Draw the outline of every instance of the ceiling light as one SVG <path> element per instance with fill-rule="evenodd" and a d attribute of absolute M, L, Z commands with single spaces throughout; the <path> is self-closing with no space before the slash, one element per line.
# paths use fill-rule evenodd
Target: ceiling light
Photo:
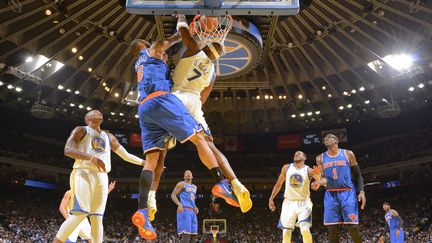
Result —
<path fill-rule="evenodd" d="M 78 58 L 79 60 L 83 60 L 83 56 L 80 55 Z"/>
<path fill-rule="evenodd" d="M 26 62 L 28 63 L 33 61 L 33 58 L 34 57 L 30 56 L 26 58 L 25 61 Z"/>
<path fill-rule="evenodd" d="M 355 94 L 357 92 L 354 88 L 351 92 L 351 93 Z"/>
<path fill-rule="evenodd" d="M 136 113 L 134 117 L 136 118 L 140 118 L 139 117 Z"/>
<path fill-rule="evenodd" d="M 111 115 L 115 115 L 117 113 L 113 112 L 110 112 Z"/>
<path fill-rule="evenodd" d="M 369 104 L 370 102 L 370 100 L 365 100 L 364 102 L 365 104 Z"/>
<path fill-rule="evenodd" d="M 344 106 L 339 106 L 339 110 L 343 110 L 344 108 Z"/>
<path fill-rule="evenodd" d="M 119 113 L 120 116 L 124 116 L 124 113 Z"/>
<path fill-rule="evenodd" d="M 268 97 L 271 99 L 273 99 L 273 96 L 271 95 Z"/>
<path fill-rule="evenodd" d="M 412 56 L 405 54 L 392 54 L 384 57 L 383 60 L 394 69 L 398 71 L 405 71 L 409 69 L 412 66 L 413 60 Z"/>
<path fill-rule="evenodd" d="M 129 91 L 129 95 L 134 95 L 134 92 L 133 91 Z"/>
<path fill-rule="evenodd" d="M 78 48 L 74 47 L 70 50 L 74 53 L 77 53 L 77 49 Z"/>
<path fill-rule="evenodd" d="M 76 90 L 74 93 L 77 95 L 80 94 L 80 91 Z"/>
<path fill-rule="evenodd" d="M 291 117 L 294 118 L 297 116 L 294 114 L 292 114 Z"/>
<path fill-rule="evenodd" d="M 300 93 L 298 96 L 298 99 L 302 99 L 303 97 L 302 93 L 301 95 Z"/>
<path fill-rule="evenodd" d="M 85 108 L 89 111 L 93 108 L 90 107 L 88 106 Z"/>
<path fill-rule="evenodd" d="M 349 92 L 345 91 L 344 90 L 343 95 L 347 96 L 349 94 L 347 93 Z"/>
<path fill-rule="evenodd" d="M 257 94 L 256 99 L 260 99 L 261 98 L 259 94 L 258 96 Z"/>
<path fill-rule="evenodd" d="M 14 87 L 14 86 L 10 84 L 6 87 L 9 89 L 15 88 Z"/>
<path fill-rule="evenodd" d="M 88 69 L 88 72 L 92 72 L 93 70 L 90 66 Z"/>
<path fill-rule="evenodd" d="M 66 88 L 66 92 L 70 93 L 71 91 L 72 90 L 68 88 L 67 90 Z"/>
<path fill-rule="evenodd" d="M 305 113 L 302 113 L 301 112 L 300 117 L 304 117 L 305 115 Z"/>
<path fill-rule="evenodd" d="M 318 115 L 320 114 L 320 111 L 315 111 L 315 114 Z"/>
<path fill-rule="evenodd" d="M 70 103 L 70 106 L 73 107 L 76 105 L 74 103 Z"/>
<path fill-rule="evenodd" d="M 119 97 L 119 93 L 115 93 L 114 95 L 115 97 Z"/>
<path fill-rule="evenodd" d="M 348 103 L 347 108 L 352 108 L 352 106 L 353 105 L 349 104 Z"/>
<path fill-rule="evenodd" d="M 1 80 L 0 82 L 0 86 L 3 86 L 4 84 Z"/>
<path fill-rule="evenodd" d="M 278 99 L 282 99 L 282 96 L 280 95 L 279 94 Z"/>
<path fill-rule="evenodd" d="M 52 21 L 52 23 L 57 24 L 60 22 L 58 21 L 60 20 L 56 19 Z"/>
<path fill-rule="evenodd" d="M 281 98 L 286 99 L 288 97 L 285 95 Z"/>
<path fill-rule="evenodd" d="M 329 98 L 333 97 L 332 96 L 329 92 L 328 97 Z"/>
<path fill-rule="evenodd" d="M 59 31 L 60 34 L 64 34 L 65 33 L 65 29 L 64 28 L 60 28 Z"/>
<path fill-rule="evenodd" d="M 414 87 L 410 87 L 409 86 L 408 91 L 413 92 L 414 91 Z"/>
<path fill-rule="evenodd" d="M 322 90 L 326 90 L 326 86 L 322 86 Z"/>
<path fill-rule="evenodd" d="M 389 102 L 384 98 L 381 100 L 384 102 Z"/>
<path fill-rule="evenodd" d="M 81 109 L 85 107 L 81 104 L 80 103 L 78 107 Z"/>
<path fill-rule="evenodd" d="M 308 117 L 309 116 L 312 116 L 313 113 L 311 112 L 307 112 Z"/>
<path fill-rule="evenodd" d="M 363 92 L 365 89 L 363 86 L 359 88 L 359 91 Z"/>
<path fill-rule="evenodd" d="M 21 92 L 22 90 L 22 88 L 21 87 L 17 87 L 15 88 L 16 92 Z"/>
<path fill-rule="evenodd" d="M 265 94 L 264 99 L 269 99 L 269 97 L 270 96 L 266 95 Z"/>
<path fill-rule="evenodd" d="M 61 90 L 65 89 L 64 88 L 64 86 L 62 85 L 58 85 L 58 89 Z"/>
<path fill-rule="evenodd" d="M 105 87 L 107 85 L 106 82 L 103 82 L 102 85 L 103 86 Z"/>
<path fill-rule="evenodd" d="M 418 86 L 418 88 L 424 88 L 424 84 L 422 83 L 421 82 Z"/>
<path fill-rule="evenodd" d="M 50 16 L 52 13 L 53 12 L 49 9 L 46 9 L 45 11 L 45 15 Z"/>

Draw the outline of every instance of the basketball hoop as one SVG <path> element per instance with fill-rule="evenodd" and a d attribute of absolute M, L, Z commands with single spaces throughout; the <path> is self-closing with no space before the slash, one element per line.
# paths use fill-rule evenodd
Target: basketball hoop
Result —
<path fill-rule="evenodd" d="M 213 242 L 216 243 L 217 241 L 217 235 L 219 231 L 219 226 L 217 225 L 211 225 L 210 228 L 210 230 L 213 236 Z"/>
<path fill-rule="evenodd" d="M 217 16 L 195 15 L 190 25 L 190 31 L 192 35 L 196 34 L 200 41 L 205 43 L 216 42 L 220 43 L 222 45 L 224 44 L 224 40 L 231 29 L 232 28 L 233 20 L 231 15 Z"/>

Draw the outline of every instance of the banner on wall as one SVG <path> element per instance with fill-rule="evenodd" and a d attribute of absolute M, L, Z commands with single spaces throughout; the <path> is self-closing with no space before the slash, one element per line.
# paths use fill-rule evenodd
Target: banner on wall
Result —
<path fill-rule="evenodd" d="M 132 147 L 142 147 L 142 143 L 141 134 L 133 133 L 131 135 L 130 133 L 129 140 L 129 146 Z"/>
<path fill-rule="evenodd" d="M 234 152 L 239 151 L 239 144 L 238 137 L 234 135 L 228 135 L 230 136 L 225 136 L 224 143 L 224 150 L 230 152 Z"/>
<path fill-rule="evenodd" d="M 348 142 L 348 139 L 347 132 L 346 128 L 339 128 L 341 129 L 337 129 L 325 130 L 321 132 L 322 139 L 324 139 L 325 136 L 330 133 L 336 135 L 338 138 L 340 143 L 341 142 Z"/>
<path fill-rule="evenodd" d="M 287 135 L 277 136 L 277 147 L 280 151 L 281 150 L 292 148 L 297 148 L 301 147 L 301 138 L 300 134 L 294 134 L 292 135 Z"/>
<path fill-rule="evenodd" d="M 307 145 L 321 145 L 321 137 L 319 133 L 304 133 L 306 134 L 302 134 L 302 144 Z"/>
<path fill-rule="evenodd" d="M 113 134 L 117 139 L 122 146 L 129 146 L 129 139 L 127 135 L 128 134 L 126 134 L 122 132 L 115 132 L 114 130 Z"/>

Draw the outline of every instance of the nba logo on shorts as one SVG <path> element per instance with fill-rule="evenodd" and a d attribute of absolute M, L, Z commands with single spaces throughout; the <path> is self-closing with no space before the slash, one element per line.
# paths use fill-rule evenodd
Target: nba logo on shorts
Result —
<path fill-rule="evenodd" d="M 93 149 L 97 152 L 104 152 L 105 150 L 105 142 L 102 138 L 98 137 L 93 137 L 91 144 Z"/>
<path fill-rule="evenodd" d="M 302 186 L 303 180 L 302 176 L 298 174 L 295 174 L 291 175 L 291 176 L 289 180 L 290 181 L 290 185 L 294 187 L 298 187 Z"/>

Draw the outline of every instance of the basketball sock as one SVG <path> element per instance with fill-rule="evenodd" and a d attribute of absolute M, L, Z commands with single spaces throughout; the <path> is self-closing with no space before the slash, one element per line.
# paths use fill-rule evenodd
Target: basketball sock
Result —
<path fill-rule="evenodd" d="M 184 234 L 186 233 L 182 234 L 181 238 L 181 242 L 184 243 L 189 243 L 190 241 L 190 235 L 188 234 Z"/>
<path fill-rule="evenodd" d="M 103 239 L 103 225 L 102 220 L 103 216 L 99 215 L 92 215 L 90 216 L 91 228 L 91 233 L 92 243 L 102 243 Z"/>
<path fill-rule="evenodd" d="M 330 225 L 332 226 L 328 226 L 329 234 L 329 242 L 332 243 L 338 243 L 339 241 L 339 225 Z"/>
<path fill-rule="evenodd" d="M 148 195 L 149 193 L 153 178 L 153 172 L 149 170 L 142 170 L 140 177 L 139 184 L 139 197 L 138 208 L 141 209 L 147 208 Z"/>
<path fill-rule="evenodd" d="M 57 239 L 63 242 L 65 242 L 69 236 L 75 229 L 86 217 L 85 213 L 81 215 L 71 215 L 64 221 L 59 230 L 56 236 Z"/>
<path fill-rule="evenodd" d="M 359 227 L 357 226 L 349 226 L 348 229 L 350 235 L 354 243 L 361 243 L 362 241 L 361 235 L 360 234 Z"/>
<path fill-rule="evenodd" d="M 291 243 L 292 231 L 293 230 L 287 229 L 283 229 L 283 243 Z"/>
<path fill-rule="evenodd" d="M 197 241 L 197 236 L 195 235 L 190 235 L 190 241 L 188 242 L 192 243 L 196 243 Z"/>
<path fill-rule="evenodd" d="M 211 169 L 210 170 L 211 176 L 217 181 L 215 182 L 219 182 L 225 179 L 225 178 L 220 168 L 221 167 L 215 167 Z"/>

